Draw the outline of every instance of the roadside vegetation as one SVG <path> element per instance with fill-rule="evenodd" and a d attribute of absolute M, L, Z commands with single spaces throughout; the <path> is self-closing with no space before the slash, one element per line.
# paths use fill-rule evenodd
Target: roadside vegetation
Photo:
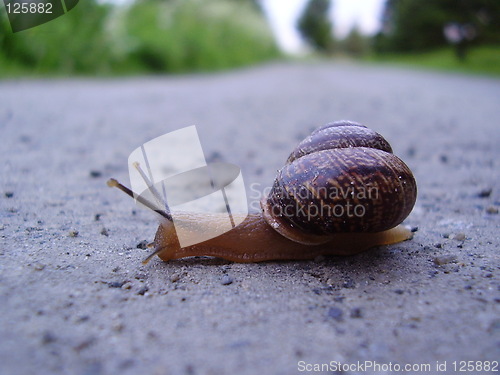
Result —
<path fill-rule="evenodd" d="M 12 33 L 7 18 L 4 7 L 0 5 L 0 76 L 39 75 L 98 75 L 152 73 L 175 73 L 199 71 L 211 71 L 248 65 L 276 58 L 279 54 L 270 30 L 258 6 L 252 0 L 141 0 L 129 6 L 115 6 L 100 3 L 94 0 L 85 0 L 65 15 L 45 24 L 17 33 Z"/>
<path fill-rule="evenodd" d="M 117 5 L 99 0 L 83 0 L 67 14 L 45 24 L 13 34 L 3 4 L 0 4 L 0 77 L 35 76 L 167 74 L 212 71 L 235 68 L 282 58 L 260 4 L 264 0 L 136 0 L 127 5 Z M 500 0 L 386 0 L 381 19 L 381 28 L 375 36 L 364 36 L 356 25 L 344 38 L 335 37 L 330 8 L 335 0 L 308 0 L 296 25 L 305 43 L 309 45 L 311 53 L 308 57 L 320 57 L 332 60 L 347 58 L 372 63 L 394 64 L 441 70 L 494 75 L 500 75 Z"/>
<path fill-rule="evenodd" d="M 329 8 L 335 0 L 309 0 L 297 26 L 316 53 L 327 58 L 348 58 L 371 62 L 404 65 L 423 68 L 493 75 L 500 75 L 500 0 L 469 0 L 465 1 L 447 0 L 386 0 L 381 19 L 381 28 L 377 34 L 371 37 L 363 35 L 355 25 L 345 38 L 338 40 L 331 32 L 333 26 L 328 17 Z"/>
<path fill-rule="evenodd" d="M 373 55 L 366 58 L 365 61 L 385 64 L 406 66 L 443 71 L 469 73 L 496 76 L 500 76 L 500 48 L 497 46 L 478 46 L 476 47 L 471 47 L 468 53 L 466 60 L 461 61 L 456 58 L 454 49 L 451 47 L 446 47 L 427 52 L 418 53 L 396 54 Z"/>
<path fill-rule="evenodd" d="M 500 75 L 500 0 L 469 0 L 465 1 L 447 0 L 436 1 L 432 0 L 387 0 L 382 16 L 382 26 L 380 32 L 371 39 L 372 53 L 375 61 L 394 63 L 433 69 L 495 75 Z"/>

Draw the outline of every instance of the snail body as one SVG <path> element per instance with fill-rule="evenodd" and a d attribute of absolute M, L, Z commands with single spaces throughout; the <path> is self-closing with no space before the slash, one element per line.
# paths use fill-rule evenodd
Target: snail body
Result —
<path fill-rule="evenodd" d="M 157 231 L 153 242 L 154 252 L 147 258 L 146 263 L 155 253 L 164 261 L 191 256 L 214 256 L 237 262 L 256 262 L 277 259 L 311 259 L 321 255 L 352 255 L 376 246 L 397 243 L 411 238 L 413 233 L 399 224 L 410 214 L 416 199 L 416 183 L 411 171 L 404 162 L 392 153 L 391 146 L 381 135 L 362 125 L 346 121 L 328 124 L 315 130 L 292 151 L 283 168 L 279 170 L 269 194 L 261 200 L 262 213 L 248 215 L 237 227 L 215 238 L 186 247 L 180 247 L 172 219 L 163 212 L 155 210 L 164 216 Z M 183 222 L 184 230 L 192 231 L 193 237 L 200 231 L 216 227 L 227 220 L 227 215 L 186 213 L 175 217 Z M 112 185 L 129 190 L 115 181 Z"/>
<path fill-rule="evenodd" d="M 298 260 L 313 259 L 321 255 L 353 255 L 364 251 L 375 246 L 386 245 L 396 243 L 410 239 L 412 235 L 411 231 L 400 225 L 386 231 L 371 233 L 340 233 L 331 236 L 328 242 L 318 245 L 307 245 L 293 241 L 281 235 L 268 224 L 261 214 L 252 214 L 247 216 L 243 222 L 234 229 L 219 236 L 198 244 L 181 248 L 175 234 L 175 230 L 172 222 L 166 220 L 161 223 L 156 233 L 153 244 L 155 249 L 153 254 L 157 254 L 164 261 L 193 256 L 213 256 L 236 262 L 246 263 L 273 260 Z M 227 216 L 207 215 L 187 213 L 181 219 L 192 221 L 193 225 L 214 226 L 221 225 L 227 220 Z"/>

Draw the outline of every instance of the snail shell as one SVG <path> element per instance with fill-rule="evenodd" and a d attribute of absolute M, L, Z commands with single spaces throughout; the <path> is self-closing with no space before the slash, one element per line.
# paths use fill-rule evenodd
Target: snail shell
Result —
<path fill-rule="evenodd" d="M 305 244 L 319 244 L 327 242 L 337 233 L 364 232 L 380 232 L 394 227 L 403 221 L 410 213 L 415 203 L 417 190 L 413 174 L 405 163 L 392 153 L 391 146 L 381 135 L 357 123 L 343 121 L 328 124 L 316 130 L 293 150 L 285 165 L 278 173 L 269 195 L 261 201 L 264 218 L 273 228 L 288 239 Z"/>

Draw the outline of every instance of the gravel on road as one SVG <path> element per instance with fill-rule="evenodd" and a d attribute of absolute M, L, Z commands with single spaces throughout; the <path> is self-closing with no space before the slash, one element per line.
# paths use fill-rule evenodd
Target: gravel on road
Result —
<path fill-rule="evenodd" d="M 60 79 L 0 81 L 0 220 L 0 374 L 292 374 L 317 369 L 337 374 L 335 364 L 426 365 L 454 374 L 454 361 L 476 361 L 473 366 L 500 359 L 499 213 L 500 203 L 500 79 L 389 68 L 320 62 L 316 63 L 281 63 L 218 74 L 110 79 Z M 251 207 L 255 209 L 261 191 L 269 187 L 292 148 L 314 128 L 340 118 L 360 122 L 383 134 L 415 173 L 419 191 L 416 207 L 405 222 L 416 232 L 413 240 L 350 257 L 326 257 L 314 260 L 239 264 L 213 258 L 189 258 L 165 263 L 156 258 L 146 265 L 141 264 L 156 230 L 157 218 L 117 190 L 106 188 L 106 180 L 112 176 L 128 184 L 127 158 L 130 152 L 148 140 L 179 128 L 196 124 L 207 160 L 235 163 L 242 168 Z M 376 369 L 349 367 L 343 373 L 374 373 Z"/>

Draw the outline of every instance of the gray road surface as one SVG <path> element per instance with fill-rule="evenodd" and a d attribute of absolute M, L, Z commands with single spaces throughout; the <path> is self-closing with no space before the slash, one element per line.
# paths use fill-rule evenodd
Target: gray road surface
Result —
<path fill-rule="evenodd" d="M 446 373 L 454 373 L 453 362 L 466 361 L 492 361 L 500 359 L 499 219 L 500 197 L 500 80 L 397 69 L 321 63 L 313 64 L 279 64 L 214 75 L 114 79 L 28 80 L 0 82 L 0 219 L 0 374 L 295 374 L 315 364 L 358 363 L 430 365 L 433 372 L 446 361 Z M 416 174 L 419 190 L 417 205 L 405 224 L 418 228 L 414 240 L 351 257 L 241 265 L 217 259 L 193 258 L 165 263 L 156 258 L 145 267 L 140 263 L 149 250 L 137 248 L 139 242 L 152 240 L 158 221 L 152 213 L 137 208 L 130 198 L 104 185 L 109 176 L 128 182 L 127 155 L 145 141 L 180 127 L 196 124 L 208 160 L 225 160 L 241 166 L 251 199 L 269 185 L 294 145 L 316 127 L 338 118 L 359 121 L 382 133 Z M 375 369 L 352 367 L 343 373 L 373 373 Z"/>

